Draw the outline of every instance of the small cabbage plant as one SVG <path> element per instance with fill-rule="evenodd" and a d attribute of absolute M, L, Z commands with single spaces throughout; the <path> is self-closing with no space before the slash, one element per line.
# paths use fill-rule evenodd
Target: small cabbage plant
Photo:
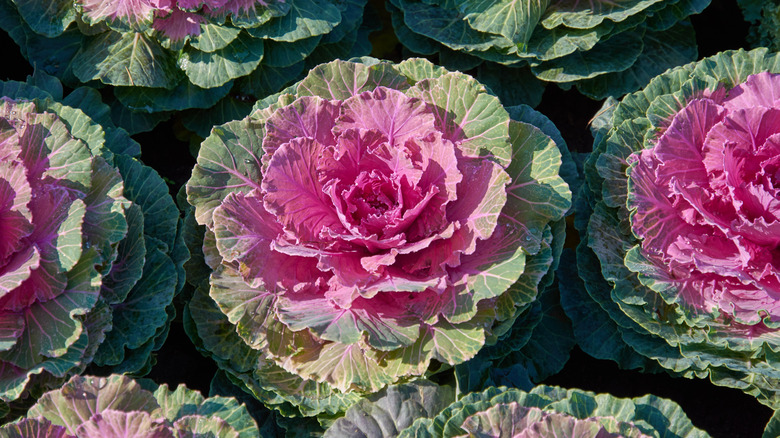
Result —
<path fill-rule="evenodd" d="M 211 111 L 190 111 L 182 119 L 187 127 L 206 136 L 208 132 L 197 128 L 220 113 L 222 122 L 246 115 L 255 100 L 276 92 L 299 77 L 306 67 L 304 59 L 311 58 L 307 67 L 337 58 L 367 54 L 370 48 L 367 38 L 368 29 L 361 27 L 366 0 L 350 0 L 339 2 L 313 0 L 1 0 L 0 5 L 0 26 L 15 40 L 30 63 L 74 87 L 92 81 L 115 86 L 114 120 L 133 133 L 151 129 L 156 123 L 169 117 L 172 111 L 216 107 Z"/>
<path fill-rule="evenodd" d="M 421 417 L 408 427 L 400 431 L 399 438 L 505 437 L 542 438 L 562 436 L 576 438 L 644 438 L 666 436 L 693 438 L 708 438 L 708 434 L 694 426 L 680 407 L 672 401 L 651 395 L 629 399 L 615 397 L 609 394 L 597 394 L 576 389 L 566 389 L 541 385 L 527 392 L 512 388 L 490 387 L 482 391 L 469 394 L 452 403 L 432 418 Z M 348 436 L 384 437 L 375 429 L 365 428 L 366 435 L 343 435 Z"/>
<path fill-rule="evenodd" d="M 0 400 L 7 402 L 37 394 L 50 385 L 62 383 L 70 375 L 81 373 L 91 363 L 125 372 L 146 373 L 152 363 L 151 353 L 161 347 L 174 314 L 172 297 L 184 284 L 183 264 L 189 255 L 180 232 L 178 211 L 161 176 L 132 156 L 140 154 L 140 148 L 124 130 L 114 127 L 107 115 L 108 111 L 95 90 L 81 87 L 63 98 L 60 82 L 49 76 L 37 73 L 28 83 L 0 82 L 0 275 Z"/>
<path fill-rule="evenodd" d="M 776 0 L 737 0 L 737 3 L 741 9 L 744 17 L 751 25 L 747 39 L 748 43 L 755 47 L 767 47 L 771 50 L 776 50 L 780 49 L 780 3 Z"/>
<path fill-rule="evenodd" d="M 597 357 L 614 359 L 625 367 L 653 370 L 661 368 L 686 376 L 709 377 L 716 384 L 740 388 L 772 407 L 780 406 L 779 382 L 780 269 L 780 65 L 778 56 L 765 50 L 727 52 L 670 71 L 654 79 L 645 89 L 626 97 L 597 119 L 594 151 L 585 164 L 586 181 L 578 207 L 582 240 L 576 255 L 585 288 L 567 283 L 563 300 L 584 349 Z"/>
<path fill-rule="evenodd" d="M 32 438 L 71 438 L 138 437 L 171 438 L 180 437 L 256 438 L 260 436 L 257 426 L 244 405 L 239 404 L 235 399 L 217 396 L 205 398 L 198 392 L 181 385 L 171 392 L 166 385 L 159 386 L 149 381 L 137 382 L 127 376 L 114 374 L 107 377 L 75 376 L 58 389 L 45 393 L 23 418 L 0 428 L 0 435 L 7 437 Z"/>
<path fill-rule="evenodd" d="M 600 0 L 579 1 L 569 0 L 546 0 L 526 1 L 504 0 L 486 2 L 477 0 L 452 1 L 392 0 L 387 3 L 398 38 L 405 47 L 415 53 L 429 55 L 438 54 L 440 63 L 449 68 L 465 71 L 476 68 L 477 78 L 494 89 L 506 104 L 526 103 L 533 106 L 540 101 L 544 82 L 554 82 L 566 88 L 575 85 L 584 94 L 595 99 L 622 95 L 642 87 L 654 76 L 671 67 L 693 61 L 697 58 L 695 35 L 688 17 L 701 11 L 709 4 L 709 0 L 624 0 L 620 1 Z M 524 83 L 524 87 L 516 87 L 518 76 Z M 543 82 L 534 83 L 534 77 Z"/>
<path fill-rule="evenodd" d="M 564 231 L 562 218 L 570 205 L 570 190 L 560 175 L 561 153 L 557 143 L 532 124 L 514 120 L 495 97 L 469 75 L 444 70 L 418 58 L 396 64 L 367 59 L 331 62 L 314 68 L 301 82 L 258 104 L 251 116 L 215 128 L 203 144 L 186 191 L 194 213 L 188 224 L 203 226 L 202 264 L 190 263 L 189 278 L 199 287 L 188 307 L 188 329 L 196 344 L 233 378 L 266 403 L 289 413 L 341 412 L 361 394 L 375 392 L 392 383 L 472 359 L 482 347 L 508 332 L 516 318 L 537 299 L 540 283 L 557 260 Z"/>

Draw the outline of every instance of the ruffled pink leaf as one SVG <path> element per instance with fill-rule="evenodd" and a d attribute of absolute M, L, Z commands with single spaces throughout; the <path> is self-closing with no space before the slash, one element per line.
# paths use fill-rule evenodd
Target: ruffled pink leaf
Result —
<path fill-rule="evenodd" d="M 342 229 L 341 223 L 331 200 L 324 192 L 319 178 L 318 160 L 325 147 L 314 138 L 296 138 L 281 146 L 273 155 L 261 185 L 264 196 L 265 209 L 275 216 L 287 232 L 300 242 L 318 242 L 321 231 L 325 228 L 336 230 Z"/>
<path fill-rule="evenodd" d="M 31 234 L 34 228 L 30 221 L 19 212 L 9 209 L 5 209 L 0 204 L 0 266 L 4 266 L 12 254 L 29 244 L 23 239 Z M 0 190 L 2 190 L 4 180 L 0 180 Z"/>
<path fill-rule="evenodd" d="M 346 185 L 352 184 L 360 172 L 373 170 L 380 166 L 385 170 L 384 163 L 378 160 L 373 160 L 367 156 L 388 141 L 386 136 L 376 130 L 358 129 L 349 129 L 341 133 L 336 139 L 337 145 L 325 148 L 320 164 L 322 184 L 333 181 L 332 185 L 340 182 Z M 413 168 L 406 171 L 413 171 Z"/>
<path fill-rule="evenodd" d="M 291 104 L 281 108 L 273 113 L 268 119 L 265 124 L 266 133 L 263 139 L 263 146 L 264 154 L 262 158 L 264 166 L 267 166 L 279 147 L 297 138 L 306 138 L 313 139 L 322 146 L 335 145 L 335 137 L 331 131 L 339 114 L 340 101 L 331 102 L 315 96 L 305 96 L 297 99 Z"/>
<path fill-rule="evenodd" d="M 676 114 L 670 126 L 658 140 L 656 146 L 652 149 L 655 157 L 660 163 L 658 173 L 665 181 L 673 177 L 687 181 L 692 180 L 706 181 L 705 169 L 702 163 L 702 148 L 708 133 L 712 127 L 724 117 L 725 111 L 713 101 L 706 99 L 698 99 L 691 102 L 682 110 Z"/>
<path fill-rule="evenodd" d="M 174 9 L 167 16 L 154 18 L 153 28 L 160 32 L 173 41 L 180 41 L 187 37 L 192 37 L 200 35 L 201 31 L 201 24 L 206 23 L 206 19 L 199 14 L 178 9 Z"/>
<path fill-rule="evenodd" d="M 335 132 L 340 133 L 352 128 L 362 128 L 381 132 L 387 138 L 390 145 L 398 147 L 403 146 L 408 139 L 422 137 L 435 130 L 433 114 L 424 102 L 417 98 L 410 98 L 400 91 L 380 86 L 372 91 L 363 92 L 344 101 L 342 105 L 342 113 L 336 125 Z"/>
<path fill-rule="evenodd" d="M 473 233 L 474 238 L 464 251 L 464 254 L 469 254 L 474 251 L 477 239 L 486 239 L 493 233 L 501 211 L 507 200 L 506 186 L 510 181 L 509 176 L 500 165 L 491 161 L 459 157 L 458 168 L 462 176 L 462 181 L 458 184 L 457 199 L 447 204 L 446 210 L 447 220 L 451 222 L 458 222 L 469 227 Z"/>
<path fill-rule="evenodd" d="M 723 105 L 730 111 L 760 106 L 768 108 L 779 107 L 778 102 L 780 98 L 780 75 L 774 74 L 767 72 L 762 72 L 748 77 L 746 81 L 729 90 L 728 97 L 724 100 Z"/>
<path fill-rule="evenodd" d="M 222 6 L 222 10 L 226 12 L 230 13 L 234 15 L 248 14 L 252 14 L 256 13 L 257 7 L 259 5 L 267 5 L 266 1 L 260 0 L 229 0 L 225 1 L 223 0 L 224 5 Z"/>
<path fill-rule="evenodd" d="M 225 262 L 237 262 L 239 272 L 250 287 L 262 286 L 270 292 L 300 290 L 301 286 L 313 283 L 323 274 L 316 269 L 317 262 L 316 258 L 291 256 L 274 250 L 271 244 L 282 232 L 282 228 L 271 214 L 266 211 L 261 200 L 255 191 L 251 196 L 232 192 L 214 212 L 214 229 L 217 239 L 217 247 Z"/>
<path fill-rule="evenodd" d="M 20 285 L 7 294 L 0 298 L 0 306 L 8 310 L 19 311 L 30 306 L 36 302 L 46 302 L 58 296 L 64 292 L 67 285 L 67 275 L 58 268 L 58 263 L 56 259 L 51 259 L 41 256 L 40 261 L 35 269 L 31 269 L 30 273 Z"/>

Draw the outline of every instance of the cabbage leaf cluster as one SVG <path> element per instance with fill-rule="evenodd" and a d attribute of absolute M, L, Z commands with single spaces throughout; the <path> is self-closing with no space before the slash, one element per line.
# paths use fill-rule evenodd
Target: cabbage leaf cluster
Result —
<path fill-rule="evenodd" d="M 0 317 L 2 324 L 0 347 L 0 399 L 7 403 L 54 385 L 59 385 L 68 377 L 82 372 L 91 363 L 121 372 L 146 373 L 153 363 L 152 352 L 159 349 L 167 336 L 169 324 L 175 315 L 172 299 L 184 284 L 183 262 L 190 256 L 181 234 L 179 213 L 161 177 L 135 158 L 141 150 L 124 130 L 114 127 L 96 90 L 79 88 L 63 98 L 60 82 L 39 72 L 26 83 L 0 81 L 0 291 Z"/>
<path fill-rule="evenodd" d="M 235 399 L 217 396 L 205 398 L 199 393 L 181 385 L 171 392 L 166 385 L 159 386 L 149 381 L 138 382 L 126 376 L 113 374 L 107 377 L 75 376 L 60 388 L 45 393 L 27 413 L 26 417 L 1 427 L 0 435 L 11 437 L 38 438 L 65 438 L 144 437 L 166 438 L 202 436 L 228 438 L 255 438 L 260 435 L 257 426 L 244 405 L 239 404 Z"/>
<path fill-rule="evenodd" d="M 595 357 L 613 359 L 624 367 L 653 371 L 661 369 L 688 377 L 709 377 L 716 384 L 739 388 L 776 409 L 779 405 L 780 351 L 778 299 L 780 280 L 778 237 L 780 233 L 780 118 L 780 58 L 764 49 L 726 52 L 670 71 L 652 80 L 646 89 L 609 103 L 594 124 L 595 150 L 585 163 L 585 183 L 576 204 L 577 223 L 582 239 L 576 255 L 581 283 L 574 281 L 562 285 L 562 304 L 574 322 L 575 333 L 582 348 Z M 578 279 L 574 271 L 564 277 Z"/>
<path fill-rule="evenodd" d="M 651 78 L 669 68 L 696 60 L 697 52 L 694 31 L 687 17 L 700 12 L 709 4 L 709 0 L 636 0 L 620 1 L 598 0 L 543 0 L 525 1 L 507 0 L 493 1 L 471 0 L 460 1 L 446 0 L 392 0 L 386 5 L 393 15 L 393 24 L 400 42 L 412 52 L 427 55 L 439 54 L 439 62 L 446 67 L 463 71 L 477 69 L 477 78 L 493 89 L 506 104 L 526 103 L 535 106 L 541 98 L 543 83 L 553 82 L 565 87 L 576 85 L 580 92 L 594 99 L 623 95 L 644 86 Z M 517 86 L 517 77 L 525 84 L 522 88 Z M 543 82 L 533 83 L 534 77 Z"/>
<path fill-rule="evenodd" d="M 398 425 L 403 425 L 397 434 L 398 438 L 469 437 L 476 436 L 538 438 L 561 436 L 581 438 L 600 438 L 613 437 L 642 438 L 662 436 L 672 436 L 692 438 L 708 438 L 708 434 L 694 426 L 680 407 L 672 401 L 651 395 L 629 399 L 615 397 L 609 394 L 597 394 L 577 389 L 566 389 L 541 385 L 526 392 L 515 388 L 493 387 L 466 395 L 431 416 L 425 408 L 434 402 L 422 403 L 423 397 L 397 397 L 396 393 L 414 393 L 405 385 L 372 403 L 361 407 L 363 415 L 351 421 L 348 417 L 335 423 L 325 436 L 362 437 L 377 438 L 385 436 L 380 430 L 389 430 Z M 417 393 L 446 397 L 446 390 L 417 385 Z M 393 418 L 394 426 L 389 426 L 388 418 Z M 350 429 L 343 426 L 348 422 L 354 427 Z M 411 416 L 414 422 L 408 425 Z"/>
<path fill-rule="evenodd" d="M 570 191 L 561 174 L 561 146 L 536 126 L 512 118 L 523 108 L 506 110 L 480 83 L 465 74 L 450 72 L 417 58 L 397 64 L 368 59 L 320 65 L 299 83 L 259 103 L 249 117 L 217 127 L 201 146 L 198 162 L 187 185 L 187 200 L 194 207 L 187 219 L 189 244 L 199 253 L 188 266 L 189 279 L 198 287 L 187 308 L 185 324 L 196 345 L 225 371 L 234 383 L 247 388 L 260 400 L 290 415 L 342 412 L 362 394 L 375 392 L 394 382 L 426 375 L 431 369 L 463 363 L 509 332 L 517 318 L 537 300 L 540 285 L 548 285 L 562 247 L 563 217 L 570 207 Z"/>
<path fill-rule="evenodd" d="M 211 108 L 211 111 L 190 111 L 183 119 L 187 127 L 203 136 L 209 135 L 200 128 L 245 116 L 251 108 L 252 102 L 275 92 L 292 82 L 311 66 L 337 58 L 367 54 L 370 48 L 367 38 L 368 28 L 361 28 L 366 0 L 329 1 L 323 0 L 215 0 L 203 1 L 181 0 L 3 0 L 0 4 L 0 27 L 7 31 L 20 47 L 24 56 L 33 64 L 72 87 L 95 81 L 115 87 L 114 121 L 132 133 L 149 130 L 176 111 Z"/>

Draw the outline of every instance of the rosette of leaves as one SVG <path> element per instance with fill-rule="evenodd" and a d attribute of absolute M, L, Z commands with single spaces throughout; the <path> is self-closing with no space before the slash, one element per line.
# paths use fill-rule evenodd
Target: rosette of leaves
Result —
<path fill-rule="evenodd" d="M 671 67 L 694 61 L 698 57 L 694 31 L 687 17 L 700 12 L 709 4 L 709 0 L 632 0 L 626 1 L 592 0 L 587 1 L 561 0 L 515 1 L 392 0 L 387 4 L 399 40 L 409 51 L 425 55 L 438 54 L 439 62 L 448 68 L 464 71 L 476 69 L 476 77 L 494 90 L 506 104 L 526 103 L 535 106 L 540 100 L 545 82 L 554 82 L 565 88 L 576 85 L 580 92 L 594 99 L 621 95 L 641 88 L 653 77 Z M 525 86 L 517 88 L 518 77 Z"/>
<path fill-rule="evenodd" d="M 149 381 L 137 382 L 127 376 L 114 374 L 107 377 L 75 376 L 58 389 L 45 393 L 27 413 L 26 417 L 0 428 L 0 435 L 5 437 L 44 438 L 63 438 L 142 437 L 167 438 L 182 437 L 255 438 L 259 436 L 258 428 L 244 406 L 232 398 L 218 396 L 205 398 L 198 392 L 181 385 L 171 392 L 166 385 L 159 386 Z"/>
<path fill-rule="evenodd" d="M 322 0 L 78 0 L 3 0 L 0 4 L 0 26 L 15 40 L 30 63 L 63 80 L 65 84 L 74 87 L 82 83 L 100 83 L 114 86 L 113 120 L 133 133 L 149 130 L 173 112 L 196 108 L 210 111 L 196 111 L 185 116 L 185 123 L 189 128 L 240 118 L 248 113 L 254 100 L 276 92 L 298 78 L 306 68 L 305 59 L 311 58 L 309 66 L 337 58 L 367 54 L 370 49 L 365 28 L 361 28 L 365 0 L 348 0 L 337 2 Z"/>
<path fill-rule="evenodd" d="M 58 386 L 69 376 L 80 373 L 91 363 L 124 372 L 145 373 L 152 364 L 152 352 L 160 348 L 174 314 L 172 298 L 184 283 L 183 263 L 189 255 L 178 226 L 181 220 L 165 183 L 156 172 L 136 159 L 141 150 L 125 131 L 114 126 L 108 116 L 109 110 L 95 90 L 81 87 L 63 98 L 60 82 L 39 72 L 26 83 L 0 81 L 0 185 L 0 317 L 2 321 L 0 348 L 0 400 L 6 402 L 37 395 L 52 384 Z"/>
<path fill-rule="evenodd" d="M 316 67 L 301 82 L 261 102 L 248 118 L 216 127 L 203 144 L 186 192 L 192 208 L 187 219 L 187 238 L 196 254 L 188 267 L 189 279 L 198 287 L 185 313 L 185 326 L 197 347 L 215 360 L 231 380 L 286 415 L 337 415 L 365 394 L 376 392 L 389 384 L 415 378 L 472 359 L 483 346 L 507 332 L 517 317 L 538 299 L 538 285 L 553 265 L 564 230 L 559 224 L 570 205 L 570 191 L 560 174 L 561 152 L 556 142 L 534 125 L 513 119 L 496 98 L 469 75 L 448 71 L 418 58 L 395 64 L 369 59 L 338 61 Z"/>
<path fill-rule="evenodd" d="M 623 367 L 655 371 L 661 369 L 687 377 L 708 377 L 716 384 L 742 389 L 773 408 L 780 405 L 779 383 L 780 271 L 778 245 L 780 233 L 779 124 L 774 121 L 780 111 L 780 103 L 775 97 L 780 89 L 780 62 L 777 55 L 762 48 L 752 51 L 730 51 L 669 71 L 652 80 L 644 90 L 631 94 L 602 113 L 596 121 L 594 151 L 585 163 L 585 182 L 576 205 L 581 242 L 576 252 L 580 281 L 562 282 L 562 304 L 574 323 L 575 335 L 584 350 L 595 357 L 615 360 Z M 559 278 L 578 279 L 577 273 L 571 272 Z M 562 266 L 571 267 L 573 262 L 562 262 Z"/>
<path fill-rule="evenodd" d="M 529 438 L 559 436 L 582 438 L 594 437 L 625 437 L 640 438 L 664 436 L 707 438 L 708 434 L 694 426 L 680 407 L 673 401 L 650 395 L 629 399 L 615 397 L 609 394 L 597 394 L 585 391 L 540 385 L 527 392 L 512 388 L 490 387 L 481 392 L 471 393 L 454 402 L 432 418 L 420 418 L 399 434 L 399 438 L 415 437 L 424 438 L 430 437 L 513 436 Z M 383 435 L 366 435 L 371 437 Z"/>
<path fill-rule="evenodd" d="M 776 51 L 780 48 L 780 3 L 776 0 L 737 0 L 737 3 L 742 10 L 744 17 L 751 25 L 747 39 L 750 45 L 754 47 L 766 47 Z"/>

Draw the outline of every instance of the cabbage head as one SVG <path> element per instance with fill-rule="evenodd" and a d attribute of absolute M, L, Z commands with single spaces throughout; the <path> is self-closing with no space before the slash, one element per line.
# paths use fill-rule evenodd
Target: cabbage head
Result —
<path fill-rule="evenodd" d="M 165 385 L 159 386 L 149 381 L 136 381 L 127 376 L 113 374 L 107 377 L 74 376 L 60 388 L 45 393 L 23 418 L 0 428 L 0 435 L 8 437 L 41 438 L 70 438 L 137 437 L 162 438 L 185 437 L 255 438 L 260 435 L 257 426 L 244 405 L 240 405 L 235 399 L 217 396 L 205 398 L 198 392 L 181 385 L 172 391 Z"/>
<path fill-rule="evenodd" d="M 172 299 L 184 284 L 183 264 L 189 255 L 181 235 L 179 213 L 161 177 L 134 157 L 141 149 L 127 134 L 109 122 L 108 110 L 94 89 L 79 88 L 63 98 L 60 82 L 49 76 L 38 73 L 26 83 L 0 81 L 0 278 L 0 400 L 7 402 L 37 396 L 43 390 L 83 371 L 90 363 L 123 372 L 147 373 L 153 361 L 152 352 L 161 347 L 174 314 Z"/>
<path fill-rule="evenodd" d="M 583 284 L 566 284 L 563 302 L 583 348 L 596 357 L 613 359 L 624 367 L 651 370 L 663 369 L 688 377 L 709 377 L 716 384 L 740 388 L 772 407 L 780 406 L 779 382 L 780 316 L 780 148 L 780 58 L 764 49 L 726 52 L 661 74 L 643 90 L 628 96 L 605 111 L 595 123 L 595 150 L 585 163 L 586 183 L 577 204 L 578 224 L 583 237 L 576 254 Z"/>
<path fill-rule="evenodd" d="M 509 331 L 515 319 L 537 299 L 540 283 L 557 260 L 564 231 L 563 216 L 570 206 L 570 190 L 560 175 L 561 153 L 557 143 L 532 124 L 514 120 L 495 97 L 469 75 L 444 70 L 418 58 L 395 64 L 369 59 L 321 64 L 296 85 L 260 103 L 249 117 L 216 127 L 203 143 L 186 192 L 193 209 L 188 237 L 204 231 L 199 262 L 189 264 L 190 279 L 199 287 L 187 309 L 188 332 L 202 351 L 215 359 L 235 382 L 246 387 L 267 404 L 289 413 L 341 412 L 362 394 L 373 393 L 392 383 L 427 375 L 430 371 L 462 363 Z"/>
<path fill-rule="evenodd" d="M 369 53 L 368 28 L 361 28 L 366 0 L 349 0 L 337 2 L 317 0 L 1 0 L 0 5 L 0 27 L 9 33 L 31 64 L 61 79 L 67 86 L 76 87 L 83 83 L 113 85 L 112 118 L 132 133 L 149 130 L 178 110 L 214 108 L 210 111 L 191 111 L 182 115 L 185 126 L 203 136 L 209 134 L 197 128 L 220 116 L 219 123 L 246 115 L 255 100 L 276 92 L 292 82 L 311 66 L 340 57 L 358 56 Z"/>
<path fill-rule="evenodd" d="M 469 437 L 476 436 L 538 438 L 561 436 L 576 438 L 643 438 L 663 436 L 694 438 L 708 438 L 708 434 L 694 426 L 680 407 L 673 401 L 650 395 L 629 399 L 615 397 L 609 394 L 596 394 L 586 391 L 540 385 L 527 392 L 512 388 L 490 387 L 481 392 L 471 393 L 454 402 L 432 418 L 421 417 L 399 434 L 398 438 Z M 382 437 L 369 429 L 368 437 Z"/>
<path fill-rule="evenodd" d="M 623 95 L 644 86 L 654 76 L 671 67 L 691 62 L 697 58 L 695 34 L 687 17 L 701 12 L 709 4 L 710 0 L 582 0 L 539 0 L 527 1 L 505 0 L 492 1 L 470 0 L 459 1 L 391 0 L 387 4 L 398 39 L 413 53 L 439 56 L 439 63 L 448 68 L 464 71 L 476 70 L 477 78 L 493 89 L 505 104 L 525 103 L 534 106 L 539 103 L 545 82 L 554 82 L 566 88 L 576 85 L 580 92 L 594 99 Z M 518 78 L 528 85 L 517 88 Z"/>

